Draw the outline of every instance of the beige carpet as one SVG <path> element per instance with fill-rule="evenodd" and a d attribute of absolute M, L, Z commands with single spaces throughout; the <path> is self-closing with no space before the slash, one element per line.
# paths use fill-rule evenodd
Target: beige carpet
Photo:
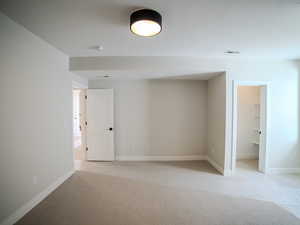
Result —
<path fill-rule="evenodd" d="M 293 215 L 273 203 L 228 196 L 219 194 L 201 191 L 188 191 L 181 189 L 128 179 L 88 172 L 81 171 L 76 173 L 42 202 L 17 223 L 19 225 L 23 224 L 38 225 L 299 225 L 300 221 Z"/>

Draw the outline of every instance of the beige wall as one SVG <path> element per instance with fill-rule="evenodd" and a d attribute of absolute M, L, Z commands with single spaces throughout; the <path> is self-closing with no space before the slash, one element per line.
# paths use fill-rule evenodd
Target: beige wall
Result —
<path fill-rule="evenodd" d="M 227 75 L 223 74 L 208 80 L 208 157 L 218 165 L 219 167 L 224 168 L 225 156 L 225 139 L 226 133 L 225 135 L 226 115 L 226 76 Z"/>
<path fill-rule="evenodd" d="M 100 80 L 89 82 L 89 88 L 114 88 L 115 104 L 115 143 L 117 156 L 170 156 L 193 155 L 205 155 L 207 147 L 207 81 L 175 80 L 149 80 L 115 81 L 107 81 Z"/>
<path fill-rule="evenodd" d="M 1 29 L 0 42 L 0 118 L 1 129 L 0 136 L 0 221 L 10 215 L 50 185 L 60 177 L 73 169 L 72 158 L 72 123 L 71 118 L 72 106 L 72 87 L 71 76 L 68 71 L 68 57 L 0 13 L 0 25 Z"/>

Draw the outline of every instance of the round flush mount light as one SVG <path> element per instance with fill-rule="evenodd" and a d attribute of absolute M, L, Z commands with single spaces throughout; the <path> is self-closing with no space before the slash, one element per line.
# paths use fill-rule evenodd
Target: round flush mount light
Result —
<path fill-rule="evenodd" d="M 149 37 L 154 36 L 160 33 L 162 29 L 162 19 L 161 15 L 157 12 L 153 10 L 149 9 L 141 9 L 132 13 L 130 17 L 130 30 L 135 34 L 140 36 Z"/>

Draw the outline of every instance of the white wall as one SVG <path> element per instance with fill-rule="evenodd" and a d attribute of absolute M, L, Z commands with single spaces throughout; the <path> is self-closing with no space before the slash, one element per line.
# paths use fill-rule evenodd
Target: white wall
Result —
<path fill-rule="evenodd" d="M 208 156 L 210 160 L 217 164 L 220 169 L 224 169 L 225 153 L 225 139 L 226 105 L 226 74 L 223 74 L 208 80 L 208 128 L 207 133 L 208 131 Z"/>
<path fill-rule="evenodd" d="M 236 154 L 237 159 L 258 159 L 259 151 L 259 146 L 253 143 L 258 140 L 258 132 L 254 129 L 259 128 L 259 119 L 257 116 L 259 115 L 260 91 L 260 86 L 238 86 L 238 101 L 237 110 L 238 114 L 237 123 L 237 156 Z"/>
<path fill-rule="evenodd" d="M 115 100 L 115 140 L 116 152 L 119 157 L 138 156 L 168 156 L 205 155 L 207 147 L 207 81 L 177 80 L 148 80 L 114 81 L 96 80 L 89 82 L 89 88 L 114 88 Z"/>
<path fill-rule="evenodd" d="M 73 74 L 71 74 L 72 84 L 73 88 L 85 89 L 88 88 L 88 79 L 85 78 L 76 74 L 71 73 Z"/>
<path fill-rule="evenodd" d="M 0 25 L 1 29 L 0 42 L 0 118 L 1 129 L 0 136 L 0 178 L 1 182 L 0 193 L 0 222 L 10 215 L 46 188 L 60 177 L 73 169 L 72 157 L 72 122 L 71 118 L 72 106 L 72 85 L 71 76 L 68 71 L 68 57 L 63 54 L 22 27 L 12 21 L 7 17 L 0 13 Z"/>
<path fill-rule="evenodd" d="M 228 65 L 228 86 L 227 99 L 228 103 L 227 114 L 228 116 L 227 121 L 231 121 L 232 109 L 232 80 L 251 81 L 268 81 L 270 85 L 270 106 L 268 116 L 269 114 L 269 130 L 267 135 L 268 141 L 267 146 L 268 150 L 267 155 L 268 168 L 300 168 L 299 121 L 299 71 L 297 66 L 294 62 L 286 61 L 277 61 L 275 62 L 247 62 L 237 63 L 233 62 Z M 230 135 L 227 138 L 228 142 L 226 146 L 226 152 L 228 157 L 225 160 L 226 168 L 230 170 L 231 148 L 231 125 L 229 122 L 226 129 Z"/>

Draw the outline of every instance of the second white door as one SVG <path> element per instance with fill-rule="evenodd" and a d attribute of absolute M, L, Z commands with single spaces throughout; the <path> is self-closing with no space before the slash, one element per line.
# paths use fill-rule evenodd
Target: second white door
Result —
<path fill-rule="evenodd" d="M 88 89 L 87 92 L 87 160 L 104 161 L 113 161 L 115 158 L 114 149 L 113 112 L 113 89 Z"/>

